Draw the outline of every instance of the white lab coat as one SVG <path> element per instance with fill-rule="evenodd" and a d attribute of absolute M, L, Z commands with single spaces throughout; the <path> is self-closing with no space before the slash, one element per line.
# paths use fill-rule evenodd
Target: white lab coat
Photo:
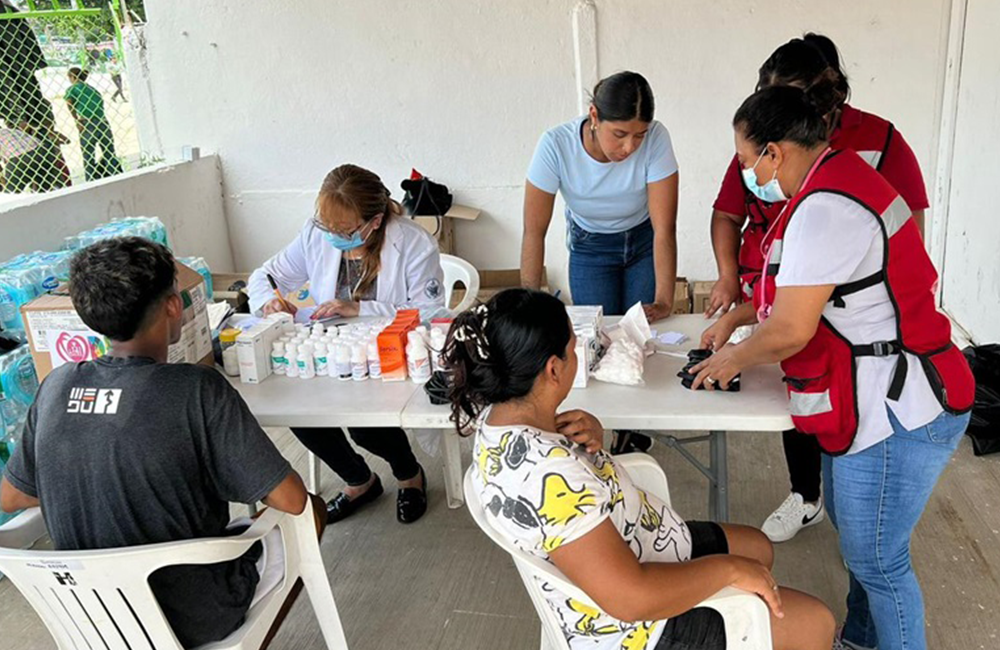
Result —
<path fill-rule="evenodd" d="M 426 320 L 444 311 L 443 275 L 438 247 L 435 241 L 422 227 L 406 217 L 394 216 L 386 224 L 386 234 L 381 253 L 381 266 L 376 282 L 376 300 L 360 301 L 360 316 L 394 316 L 396 309 L 420 309 L 422 319 Z M 256 313 L 275 296 L 265 274 L 271 274 L 284 296 L 309 282 L 310 292 L 318 305 L 334 299 L 341 262 L 341 251 L 332 246 L 310 218 L 294 241 L 250 275 L 248 286 L 251 313 Z"/>

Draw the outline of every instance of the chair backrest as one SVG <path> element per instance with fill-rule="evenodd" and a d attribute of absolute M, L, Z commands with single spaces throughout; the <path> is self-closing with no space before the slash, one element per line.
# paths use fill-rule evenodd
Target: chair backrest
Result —
<path fill-rule="evenodd" d="M 455 313 L 464 311 L 474 305 L 480 289 L 480 275 L 473 265 L 461 258 L 446 254 L 441 254 L 441 265 L 444 276 L 445 306 L 450 309 L 453 292 L 456 284 L 460 281 L 465 287 L 465 293 L 461 303 L 454 308 Z"/>
<path fill-rule="evenodd" d="M 575 585 L 551 563 L 519 549 L 498 531 L 487 519 L 475 480 L 477 465 L 473 464 L 466 473 L 463 486 L 466 503 L 471 515 L 478 526 L 491 540 L 511 556 L 542 624 L 542 632 L 551 648 L 559 650 L 570 650 L 559 619 L 547 601 L 540 584 L 547 583 L 564 594 L 584 604 L 599 609 L 589 596 Z M 616 463 L 628 472 L 635 485 L 655 496 L 669 505 L 669 492 L 666 477 L 662 469 L 654 459 L 644 454 L 635 453 L 616 456 Z"/>
<path fill-rule="evenodd" d="M 297 564 L 299 555 L 289 533 L 295 519 L 273 509 L 265 512 L 244 535 L 227 538 L 216 538 L 90 551 L 26 551 L 0 547 L 0 571 L 7 575 L 40 616 L 61 650 L 135 650 L 149 648 L 159 650 L 182 650 L 152 593 L 147 581 L 150 574 L 162 567 L 180 564 L 205 564 L 223 562 L 240 556 L 255 542 L 276 526 L 281 526 L 286 548 L 286 568 Z M 272 605 L 276 611 L 280 604 Z"/>

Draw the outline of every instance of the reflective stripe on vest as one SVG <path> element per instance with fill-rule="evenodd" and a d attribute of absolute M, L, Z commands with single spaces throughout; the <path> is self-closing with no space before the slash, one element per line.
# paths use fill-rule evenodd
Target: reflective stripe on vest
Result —
<path fill-rule="evenodd" d="M 833 409 L 830 397 L 830 392 L 827 390 L 820 393 L 812 393 L 790 392 L 789 395 L 791 415 L 797 417 L 806 417 L 831 412 Z"/>

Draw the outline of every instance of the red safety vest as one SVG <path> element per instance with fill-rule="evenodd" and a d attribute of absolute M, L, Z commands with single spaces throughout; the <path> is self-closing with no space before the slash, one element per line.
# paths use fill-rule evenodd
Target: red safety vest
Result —
<path fill-rule="evenodd" d="M 844 297 L 878 284 L 885 284 L 896 315 L 896 339 L 889 341 L 852 341 L 836 330 L 826 318 L 822 318 L 815 335 L 803 350 L 782 362 L 794 425 L 799 431 L 816 436 L 823 449 L 832 454 L 843 454 L 852 446 L 859 424 L 856 378 L 856 357 L 896 355 L 898 360 L 887 397 L 898 401 L 906 378 L 907 360 L 903 350 L 917 357 L 942 407 L 949 413 L 965 413 L 973 407 L 975 383 L 965 357 L 951 342 L 950 320 L 936 309 L 935 292 L 938 276 L 924 248 L 910 209 L 896 191 L 854 151 L 829 151 L 820 157 L 804 184 L 766 234 L 764 241 L 766 271 L 753 301 L 761 320 L 768 316 L 773 303 L 785 232 L 800 203 L 813 193 L 828 192 L 849 198 L 865 208 L 881 227 L 885 252 L 883 268 L 873 275 L 835 288 L 830 300 L 835 308 L 845 306 Z"/>
<path fill-rule="evenodd" d="M 876 170 L 880 170 L 885 155 L 895 132 L 893 124 L 877 116 L 844 105 L 841 126 L 832 136 L 830 144 L 834 150 L 851 149 Z M 762 245 L 766 233 L 770 225 L 781 213 L 784 203 L 767 204 L 761 201 L 745 187 L 747 223 L 743 231 L 738 261 L 741 286 L 746 298 L 752 299 L 754 288 L 761 276 L 764 260 Z"/>

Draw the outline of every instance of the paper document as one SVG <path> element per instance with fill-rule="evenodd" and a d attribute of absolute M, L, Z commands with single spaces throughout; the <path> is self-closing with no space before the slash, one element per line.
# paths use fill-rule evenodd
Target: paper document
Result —
<path fill-rule="evenodd" d="M 307 307 L 302 307 L 298 309 L 294 316 L 294 322 L 298 324 L 312 324 L 312 316 L 315 312 L 317 308 L 316 306 L 309 306 Z"/>
<path fill-rule="evenodd" d="M 685 334 L 671 331 L 660 334 L 657 338 L 658 342 L 668 345 L 680 345 L 689 339 Z"/>
<path fill-rule="evenodd" d="M 232 313 L 232 308 L 226 301 L 221 301 L 216 303 L 208 304 L 207 308 L 210 330 L 218 330 L 222 324 Z"/>

